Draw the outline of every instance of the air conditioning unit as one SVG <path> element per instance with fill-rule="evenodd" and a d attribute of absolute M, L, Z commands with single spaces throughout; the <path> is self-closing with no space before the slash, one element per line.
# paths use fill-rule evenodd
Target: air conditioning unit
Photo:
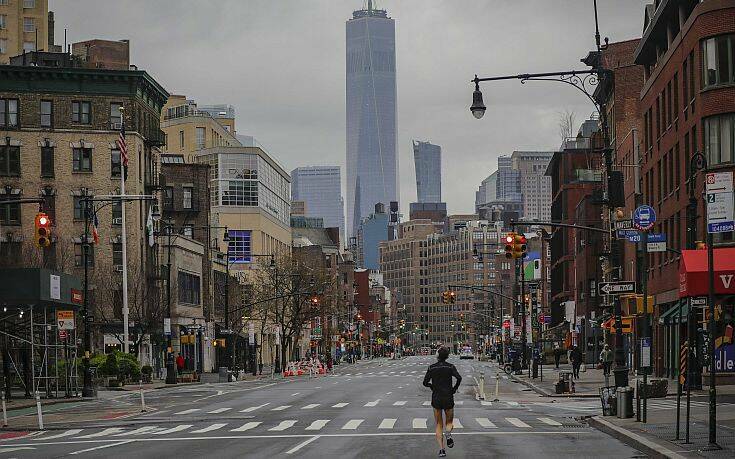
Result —
<path fill-rule="evenodd" d="M 122 225 L 122 217 L 112 218 L 112 224 L 115 225 Z"/>
<path fill-rule="evenodd" d="M 123 266 L 121 265 L 115 265 L 114 267 L 114 271 L 118 272 L 122 272 L 123 270 Z"/>
<path fill-rule="evenodd" d="M 120 130 L 121 128 L 121 123 L 117 122 L 112 123 L 111 121 L 110 125 L 110 129 L 113 130 Z"/>

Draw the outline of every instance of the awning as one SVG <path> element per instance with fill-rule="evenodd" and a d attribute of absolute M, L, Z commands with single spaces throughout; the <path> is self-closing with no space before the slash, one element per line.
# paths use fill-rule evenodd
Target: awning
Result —
<path fill-rule="evenodd" d="M 659 317 L 659 324 L 663 324 L 672 325 L 680 322 L 679 317 L 679 304 L 672 307 Z M 682 322 L 687 322 L 689 311 L 689 306 L 688 302 L 684 302 L 681 307 L 681 314 L 683 318 Z"/>
<path fill-rule="evenodd" d="M 706 250 L 683 250 L 679 270 L 679 297 L 704 296 L 708 294 L 708 263 Z M 713 253 L 715 277 L 715 294 L 719 295 L 726 294 L 735 294 L 735 248 L 729 247 L 727 248 L 716 248 Z"/>

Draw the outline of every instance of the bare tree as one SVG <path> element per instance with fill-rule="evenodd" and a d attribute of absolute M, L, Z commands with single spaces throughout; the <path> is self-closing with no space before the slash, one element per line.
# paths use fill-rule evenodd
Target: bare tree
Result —
<path fill-rule="evenodd" d="M 575 125 L 575 120 L 576 116 L 574 112 L 567 109 L 565 109 L 564 112 L 559 112 L 559 120 L 558 124 L 559 130 L 559 134 L 562 142 L 570 138 L 574 137 Z"/>

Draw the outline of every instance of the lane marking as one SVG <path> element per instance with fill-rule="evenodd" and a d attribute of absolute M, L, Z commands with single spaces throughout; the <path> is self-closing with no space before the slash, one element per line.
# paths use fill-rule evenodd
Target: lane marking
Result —
<path fill-rule="evenodd" d="M 281 411 L 289 408 L 293 405 L 284 405 L 271 409 L 271 411 Z"/>
<path fill-rule="evenodd" d="M 299 395 L 300 392 L 297 392 L 292 394 L 290 395 L 293 396 Z"/>
<path fill-rule="evenodd" d="M 363 406 L 367 407 L 374 407 L 379 403 L 380 399 L 374 401 L 368 402 Z"/>
<path fill-rule="evenodd" d="M 112 447 L 134 442 L 136 440 L 125 440 L 117 442 L 116 442 L 85 449 L 83 450 L 72 452 L 68 454 L 72 455 L 76 455 L 96 450 Z"/>
<path fill-rule="evenodd" d="M 44 441 L 47 440 L 60 438 L 78 434 L 78 433 L 82 432 L 83 429 L 72 429 L 61 433 L 55 434 L 48 436 L 43 436 L 43 435 L 39 437 L 33 438 L 33 440 L 40 440 Z"/>
<path fill-rule="evenodd" d="M 395 406 L 402 406 L 406 404 L 406 401 L 397 401 L 392 404 Z"/>
<path fill-rule="evenodd" d="M 497 428 L 497 426 L 487 418 L 476 418 L 476 421 L 481 427 L 486 428 Z"/>
<path fill-rule="evenodd" d="M 156 432 L 153 432 L 152 435 L 164 435 L 181 431 L 185 430 L 193 426 L 191 425 L 184 424 L 175 427 Z"/>
<path fill-rule="evenodd" d="M 285 421 L 281 421 L 278 425 L 267 430 L 271 431 L 282 431 L 287 429 L 293 426 L 297 423 L 297 420 L 283 420 Z"/>
<path fill-rule="evenodd" d="M 531 428 L 531 426 L 522 421 L 518 418 L 506 418 L 507 421 L 517 427 L 524 428 Z"/>
<path fill-rule="evenodd" d="M 221 408 L 213 410 L 208 412 L 208 414 L 217 414 L 225 412 L 231 410 L 232 408 L 227 407 L 225 408 Z"/>
<path fill-rule="evenodd" d="M 34 450 L 37 448 L 33 447 L 2 447 L 2 449 L 0 449 L 0 453 L 4 453 L 16 451 L 25 450 Z"/>
<path fill-rule="evenodd" d="M 319 438 L 319 436 L 315 436 L 298 444 L 294 447 L 286 452 L 285 454 L 292 454 L 296 452 L 305 446 L 306 446 Z"/>
<path fill-rule="evenodd" d="M 431 402 L 429 401 L 425 401 L 421 404 L 424 406 L 430 406 L 431 404 Z"/>
<path fill-rule="evenodd" d="M 426 429 L 427 427 L 427 419 L 425 418 L 414 418 L 412 422 L 412 428 L 417 429 Z"/>
<path fill-rule="evenodd" d="M 543 422 L 549 425 L 556 426 L 561 426 L 562 424 L 550 418 L 546 417 L 539 417 L 538 419 Z"/>
<path fill-rule="evenodd" d="M 192 431 L 191 433 L 204 433 L 220 429 L 228 424 L 226 423 L 216 423 L 207 427 L 200 429 Z"/>
<path fill-rule="evenodd" d="M 102 437 L 122 432 L 125 430 L 122 428 L 108 428 L 98 432 L 81 436 L 80 436 L 76 438 L 84 439 Z"/>
<path fill-rule="evenodd" d="M 387 419 L 383 419 L 378 427 L 378 429 L 393 429 L 397 419 L 393 418 L 385 418 Z"/>
<path fill-rule="evenodd" d="M 511 406 L 519 406 L 519 403 L 515 401 L 508 401 L 505 403 Z"/>
<path fill-rule="evenodd" d="M 231 432 L 241 432 L 245 431 L 250 430 L 262 424 L 262 422 L 256 421 L 254 422 L 250 422 L 246 423 L 242 426 L 234 429 L 231 429 Z"/>
<path fill-rule="evenodd" d="M 342 408 L 348 405 L 350 403 L 346 402 L 340 402 L 342 403 L 338 403 L 332 406 L 334 408 Z"/>
<path fill-rule="evenodd" d="M 309 404 L 305 406 L 301 408 L 301 409 L 305 410 L 312 409 L 319 406 L 321 404 Z"/>
<path fill-rule="evenodd" d="M 266 406 L 270 404 L 269 402 L 256 406 L 250 407 L 242 410 L 239 412 L 244 413 L 251 412 Z"/>
<path fill-rule="evenodd" d="M 454 418 L 453 421 L 453 429 L 460 429 L 464 428 L 459 419 L 460 418 Z"/>
<path fill-rule="evenodd" d="M 492 406 L 492 402 L 488 401 L 481 401 L 481 405 L 484 406 Z"/>
<path fill-rule="evenodd" d="M 364 420 L 362 419 L 355 419 L 348 421 L 342 428 L 342 430 L 356 430 L 359 426 Z"/>
<path fill-rule="evenodd" d="M 132 431 L 120 433 L 111 436 L 115 437 L 128 436 L 137 435 L 145 433 L 147 433 L 160 429 L 156 426 L 146 426 L 139 428 Z"/>
<path fill-rule="evenodd" d="M 189 409 L 182 411 L 173 414 L 176 415 L 183 415 L 190 414 L 201 410 L 199 409 Z"/>
<path fill-rule="evenodd" d="M 310 425 L 305 428 L 305 430 L 319 430 L 323 428 L 329 421 L 330 420 L 314 420 Z"/>

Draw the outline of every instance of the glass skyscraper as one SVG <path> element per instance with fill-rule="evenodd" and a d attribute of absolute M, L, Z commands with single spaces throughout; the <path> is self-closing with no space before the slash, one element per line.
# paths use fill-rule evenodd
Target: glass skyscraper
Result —
<path fill-rule="evenodd" d="M 441 147 L 427 142 L 417 141 L 413 141 L 413 146 L 416 178 L 417 190 L 417 201 L 420 203 L 437 203 L 441 202 Z"/>
<path fill-rule="evenodd" d="M 303 201 L 305 205 L 305 216 L 310 217 L 323 217 L 324 227 L 338 227 L 340 231 L 341 243 L 345 244 L 344 202 L 342 196 L 340 166 L 310 166 L 296 168 L 291 173 L 291 185 L 292 201 Z"/>
<path fill-rule="evenodd" d="M 367 9 L 354 11 L 353 16 L 346 24 L 346 117 L 347 227 L 351 235 L 355 235 L 362 219 L 372 214 L 376 203 L 388 204 L 392 201 L 398 201 L 398 161 L 396 151 L 396 73 L 395 50 L 395 24 L 385 10 L 373 9 L 372 1 L 368 1 Z"/>

